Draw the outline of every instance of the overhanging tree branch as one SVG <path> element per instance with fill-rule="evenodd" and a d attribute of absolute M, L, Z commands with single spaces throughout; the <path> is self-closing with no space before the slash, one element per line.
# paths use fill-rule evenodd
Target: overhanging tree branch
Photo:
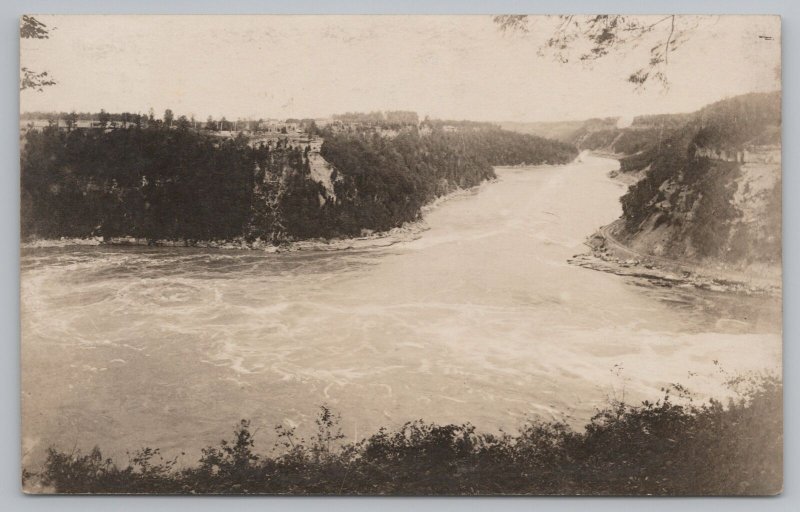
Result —
<path fill-rule="evenodd" d="M 652 81 L 660 82 L 665 88 L 669 85 L 666 69 L 669 63 L 669 54 L 677 50 L 699 26 L 699 18 L 692 16 L 681 17 L 674 15 L 663 16 L 654 21 L 638 16 L 616 15 L 589 15 L 585 16 L 561 15 L 557 18 L 551 33 L 539 49 L 539 55 L 551 54 L 559 62 L 566 63 L 577 60 L 588 64 L 614 53 L 623 53 L 633 50 L 643 42 L 650 41 L 654 43 L 650 49 L 646 64 L 630 74 L 627 80 L 639 88 Z M 502 32 L 532 33 L 530 17 L 526 15 L 504 15 L 493 17 Z"/>
<path fill-rule="evenodd" d="M 43 91 L 44 87 L 57 84 L 46 72 L 36 72 L 26 67 L 22 67 L 20 77 L 20 91 L 27 90 Z M 20 33 L 21 39 L 49 39 L 49 35 L 50 29 L 43 23 L 31 16 L 25 15 L 21 16 Z"/>

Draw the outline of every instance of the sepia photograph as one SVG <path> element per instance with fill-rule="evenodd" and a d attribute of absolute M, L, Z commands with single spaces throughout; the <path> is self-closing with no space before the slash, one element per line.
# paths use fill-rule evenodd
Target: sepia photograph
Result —
<path fill-rule="evenodd" d="M 21 490 L 27 494 L 490 496 L 771 496 L 783 492 L 782 84 L 781 19 L 778 15 L 601 14 L 389 15 L 78 15 L 33 13 L 19 17 L 19 147 Z"/>

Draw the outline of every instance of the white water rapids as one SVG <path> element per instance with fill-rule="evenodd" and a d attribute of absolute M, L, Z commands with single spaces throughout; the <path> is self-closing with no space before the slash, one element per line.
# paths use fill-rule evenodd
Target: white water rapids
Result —
<path fill-rule="evenodd" d="M 326 403 L 342 415 L 342 427 L 349 440 L 417 418 L 439 422 L 473 422 L 480 430 L 514 429 L 529 417 L 565 419 L 577 427 L 611 396 L 635 400 L 661 397 L 659 387 L 678 381 L 703 396 L 724 394 L 723 380 L 735 372 L 766 369 L 780 371 L 781 349 L 780 302 L 776 299 L 734 297 L 686 288 L 661 288 L 642 281 L 568 265 L 567 259 L 582 251 L 585 237 L 620 215 L 621 185 L 605 176 L 618 162 L 586 156 L 581 162 L 555 167 L 498 170 L 499 180 L 442 204 L 425 216 L 429 228 L 418 237 L 387 246 L 336 251 L 305 251 L 270 254 L 257 251 L 130 247 L 72 247 L 25 249 L 22 255 L 22 387 L 24 460 L 36 465 L 49 445 L 68 450 L 99 445 L 107 455 L 119 456 L 147 445 L 169 453 L 185 450 L 193 457 L 199 448 L 226 438 L 241 417 L 253 420 L 258 448 L 270 448 L 275 424 L 296 425 L 306 434 L 320 404 Z"/>

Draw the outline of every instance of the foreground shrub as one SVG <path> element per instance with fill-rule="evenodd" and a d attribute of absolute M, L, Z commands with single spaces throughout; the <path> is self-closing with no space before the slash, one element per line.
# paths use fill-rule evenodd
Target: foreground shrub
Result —
<path fill-rule="evenodd" d="M 272 458 L 257 454 L 250 424 L 244 420 L 235 428 L 233 439 L 204 449 L 197 465 L 179 470 L 176 459 L 165 460 L 157 450 L 146 448 L 137 452 L 123 469 L 95 449 L 87 455 L 50 450 L 44 467 L 39 473 L 24 472 L 25 482 L 36 481 L 61 493 L 174 493 L 178 494 L 257 493 L 284 494 L 473 494 L 760 495 L 780 493 L 782 486 L 782 384 L 777 377 L 738 378 L 730 382 L 740 393 L 726 404 L 713 400 L 697 407 L 687 400 L 683 387 L 671 386 L 660 400 L 633 405 L 615 401 L 597 413 L 580 433 L 561 422 L 530 422 L 517 433 L 496 435 L 477 432 L 472 425 L 438 425 L 421 421 L 410 422 L 395 430 L 384 429 L 357 443 L 345 443 L 338 425 L 339 418 L 323 405 L 316 423 L 318 432 L 308 441 L 297 438 L 294 429 L 276 427 L 283 453 Z"/>

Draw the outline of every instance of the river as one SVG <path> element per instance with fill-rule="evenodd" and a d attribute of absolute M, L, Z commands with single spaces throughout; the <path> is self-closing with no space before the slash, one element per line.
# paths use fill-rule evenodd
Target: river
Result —
<path fill-rule="evenodd" d="M 24 462 L 36 465 L 49 445 L 69 450 L 99 445 L 106 454 L 124 458 L 124 451 L 157 446 L 168 454 L 186 450 L 191 463 L 199 448 L 228 436 L 240 418 L 249 418 L 257 429 L 257 448 L 270 449 L 275 424 L 294 425 L 307 434 L 320 404 L 327 404 L 342 416 L 341 426 L 349 440 L 417 418 L 439 422 L 471 422 L 486 431 L 514 430 L 529 418 L 562 419 L 578 427 L 610 398 L 659 398 L 663 385 L 679 381 L 701 397 L 725 395 L 724 379 L 738 372 L 781 369 L 780 300 L 719 294 L 684 287 L 664 288 L 643 281 L 572 266 L 566 260 L 584 250 L 584 237 L 619 216 L 623 186 L 606 175 L 619 164 L 613 160 L 588 156 L 568 166 L 498 169 L 499 179 L 441 204 L 426 215 L 427 231 L 394 244 L 337 251 L 302 251 L 270 254 L 257 251 L 99 246 L 24 249 L 21 256 L 22 404 Z"/>

